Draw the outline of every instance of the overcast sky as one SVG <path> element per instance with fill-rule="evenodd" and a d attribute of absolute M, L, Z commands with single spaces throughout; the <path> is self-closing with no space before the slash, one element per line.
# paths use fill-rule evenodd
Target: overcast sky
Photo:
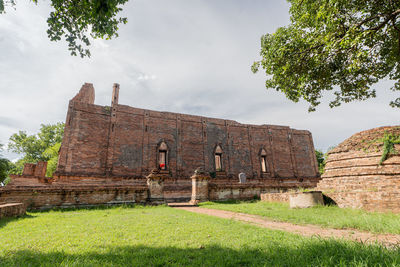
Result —
<path fill-rule="evenodd" d="M 282 0 L 255 0 L 249 1 L 233 0 L 130 0 L 124 7 L 123 15 L 128 17 L 128 24 L 120 27 L 119 38 L 111 41 L 95 40 L 91 48 L 92 57 L 83 59 L 70 56 L 65 42 L 50 42 L 46 33 L 47 27 L 46 20 L 51 10 L 46 0 L 36 6 L 30 1 L 19 0 L 15 10 L 10 9 L 0 17 L 0 143 L 6 144 L 10 135 L 20 130 L 36 133 L 42 122 L 46 124 L 65 121 L 68 101 L 77 93 L 84 82 L 93 83 L 96 91 L 96 104 L 107 105 L 111 104 L 112 83 L 120 83 L 120 103 L 141 108 L 184 113 L 236 120 L 242 123 L 286 125 L 296 129 L 306 129 L 312 132 L 316 148 L 324 150 L 339 143 L 356 132 L 380 126 L 399 124 L 399 109 L 390 108 L 388 103 L 397 96 L 388 89 L 391 83 L 387 80 L 376 85 L 378 97 L 370 101 L 346 104 L 331 110 L 325 101 L 312 113 L 307 112 L 307 102 L 293 103 L 286 99 L 283 94 L 271 89 L 267 90 L 264 85 L 265 77 L 264 73 L 253 74 L 250 69 L 251 64 L 259 58 L 261 36 L 289 23 L 288 4 Z M 17 155 L 5 152 L 5 156 L 15 160 Z"/>

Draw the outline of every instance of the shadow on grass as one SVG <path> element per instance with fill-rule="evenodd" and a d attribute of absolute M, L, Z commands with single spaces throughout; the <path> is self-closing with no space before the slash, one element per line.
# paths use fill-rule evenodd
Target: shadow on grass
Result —
<path fill-rule="evenodd" d="M 232 204 L 249 203 L 255 203 L 260 201 L 259 199 L 245 200 L 236 200 L 232 199 L 230 200 L 212 201 L 203 202 L 199 203 L 200 206 L 203 205 L 223 204 Z"/>
<path fill-rule="evenodd" d="M 96 252 L 77 253 L 57 252 L 51 252 L 45 253 L 32 250 L 26 250 L 12 251 L 0 258 L 0 266 L 69 266 L 73 265 L 84 266 L 263 266 L 332 266 L 336 265 L 345 266 L 368 266 L 372 265 L 387 266 L 394 266 L 400 264 L 400 250 L 387 250 L 381 247 L 339 242 L 332 240 L 316 240 L 316 242 L 303 242 L 290 246 L 279 243 L 260 249 L 244 248 L 237 250 L 216 245 L 193 248 L 158 247 L 140 246 L 103 246 L 98 248 Z"/>
<path fill-rule="evenodd" d="M 1 218 L 0 221 L 0 230 L 3 226 L 4 228 L 8 223 L 19 220 L 35 218 L 37 216 L 28 215 L 30 214 L 24 214 L 26 215 L 15 217 L 9 217 Z"/>
<path fill-rule="evenodd" d="M 203 205 L 222 204 L 231 204 L 250 203 L 256 203 L 261 201 L 260 199 L 242 200 L 236 200 L 232 199 L 230 200 L 212 201 L 202 202 L 201 201 L 200 206 Z M 337 203 L 331 198 L 326 195 L 323 194 L 324 205 L 321 206 L 337 206 Z M 284 202 L 276 202 L 279 203 L 286 203 Z"/>
<path fill-rule="evenodd" d="M 86 206 L 64 207 L 55 207 L 50 209 L 36 210 L 29 210 L 29 214 L 26 214 L 22 216 L 14 217 L 9 217 L 1 218 L 0 221 L 0 229 L 5 226 L 9 223 L 13 221 L 25 219 L 31 219 L 36 217 L 35 214 L 40 213 L 47 213 L 52 211 L 65 212 L 76 211 L 83 210 L 81 211 L 90 210 L 103 210 L 121 208 L 144 208 L 145 206 L 146 205 L 136 204 L 119 204 L 117 205 L 106 205 Z M 162 206 L 167 206 L 165 205 L 159 205 Z"/>

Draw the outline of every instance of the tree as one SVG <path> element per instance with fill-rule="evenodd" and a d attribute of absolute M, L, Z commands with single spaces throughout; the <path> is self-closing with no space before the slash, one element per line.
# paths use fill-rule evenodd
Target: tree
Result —
<path fill-rule="evenodd" d="M 1 153 L 0 155 L 0 183 L 4 182 L 2 181 L 7 177 L 8 167 L 8 161 L 4 158 L 1 157 Z M 1 145 L 0 143 L 0 152 L 2 151 L 3 147 L 2 143 Z"/>
<path fill-rule="evenodd" d="M 371 87 L 381 79 L 388 78 L 395 82 L 391 90 L 400 91 L 400 1 L 390 0 L 366 0 L 362 1 L 350 0 L 332 0 L 328 1 L 318 0 L 287 0 L 291 5 L 290 10 L 291 22 L 288 26 L 279 28 L 272 34 L 265 34 L 261 39 L 261 59 L 253 63 L 252 70 L 256 73 L 261 66 L 267 75 L 266 88 L 273 88 L 284 93 L 288 99 L 297 102 L 302 98 L 310 104 L 309 111 L 314 111 L 325 91 L 334 91 L 335 99 L 329 103 L 330 107 L 335 107 L 343 103 L 358 100 L 364 100 L 375 97 L 377 92 Z M 390 102 L 391 107 L 400 107 L 400 97 Z"/>
<path fill-rule="evenodd" d="M 44 156 L 48 157 L 48 162 L 46 175 L 48 176 L 52 176 L 52 175 L 56 170 L 58 162 L 58 153 L 60 149 L 61 145 L 60 141 L 52 146 L 48 147 L 43 153 Z"/>
<path fill-rule="evenodd" d="M 2 157 L 1 153 L 0 156 L 0 184 L 3 184 L 8 177 L 9 174 L 13 167 L 13 163 L 11 162 L 7 159 Z M 0 153 L 3 149 L 3 146 L 4 145 L 0 144 Z"/>
<path fill-rule="evenodd" d="M 325 163 L 325 154 L 320 150 L 315 150 L 315 152 L 317 160 L 319 172 L 322 175 L 324 173 Z"/>
<path fill-rule="evenodd" d="M 10 168 L 9 162 L 8 160 L 4 158 L 0 158 L 0 184 L 3 184 L 3 180 L 4 182 L 8 176 L 8 172 Z"/>
<path fill-rule="evenodd" d="M 8 148 L 9 150 L 23 155 L 21 159 L 16 162 L 16 168 L 13 172 L 21 174 L 24 163 L 35 163 L 39 161 L 48 161 L 48 169 L 46 175 L 51 177 L 56 168 L 58 159 L 58 151 L 60 147 L 64 131 L 64 123 L 57 123 L 55 124 L 48 124 L 46 125 L 42 124 L 38 134 L 28 135 L 25 131 L 21 131 L 12 135 L 9 140 Z"/>
<path fill-rule="evenodd" d="M 114 37 L 118 37 L 118 27 L 120 23 L 127 24 L 127 18 L 117 16 L 121 10 L 120 5 L 124 4 L 129 0 L 51 0 L 50 3 L 53 9 L 47 20 L 48 26 L 47 34 L 51 41 L 59 41 L 64 37 L 68 44 L 71 55 L 75 55 L 79 54 L 81 57 L 90 56 L 90 50 L 86 47 L 90 46 L 90 37 L 94 39 L 100 38 L 110 39 Z M 5 12 L 5 6 L 15 7 L 15 0 L 0 0 L 0 14 Z M 31 0 L 37 5 L 38 0 Z"/>

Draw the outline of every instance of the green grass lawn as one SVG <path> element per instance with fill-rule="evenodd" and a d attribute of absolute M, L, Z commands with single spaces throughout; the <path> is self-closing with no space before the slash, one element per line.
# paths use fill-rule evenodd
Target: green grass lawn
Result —
<path fill-rule="evenodd" d="M 324 240 L 317 238 L 307 238 L 283 232 L 265 229 L 235 221 L 197 214 L 162 206 L 158 207 L 123 207 L 104 209 L 57 211 L 30 213 L 25 217 L 17 219 L 0 219 L 0 266 L 139 266 L 330 266 L 334 265 L 345 266 L 363 266 L 372 265 L 391 266 L 400 265 L 400 249 L 389 250 L 376 245 L 369 246 L 347 241 Z"/>
<path fill-rule="evenodd" d="M 279 221 L 285 221 L 300 224 L 313 224 L 320 225 L 324 227 L 339 228 L 353 228 L 378 233 L 393 233 L 400 234 L 400 214 L 386 213 L 368 212 L 356 209 L 342 209 L 335 206 L 317 206 L 312 208 L 302 209 L 290 209 L 289 204 L 272 202 L 257 201 L 249 202 L 229 201 L 227 202 L 210 202 L 200 203 L 201 207 L 224 210 L 264 216 Z"/>

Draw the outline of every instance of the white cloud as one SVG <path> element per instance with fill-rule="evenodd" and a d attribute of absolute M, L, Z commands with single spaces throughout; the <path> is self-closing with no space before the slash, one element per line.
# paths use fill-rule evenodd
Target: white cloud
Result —
<path fill-rule="evenodd" d="M 150 80 L 154 80 L 156 79 L 156 75 L 152 75 L 142 74 L 136 79 L 141 80 L 146 80 L 144 81 Z"/>
<path fill-rule="evenodd" d="M 49 42 L 46 32 L 46 19 L 50 11 L 48 2 L 40 2 L 37 7 L 29 2 L 18 2 L 16 10 L 0 16 L 0 143 L 6 143 L 12 133 L 22 130 L 32 133 L 38 130 L 41 123 L 52 123 L 65 120 L 68 101 L 75 95 L 84 82 L 93 82 L 96 90 L 96 104 L 110 105 L 112 84 L 116 82 L 121 85 L 120 103 L 143 108 L 186 113 L 231 119 L 246 123 L 287 125 L 299 129 L 309 129 L 313 134 L 315 146 L 324 149 L 339 143 L 356 132 L 378 126 L 398 124 L 398 110 L 390 108 L 387 103 L 396 95 L 387 91 L 388 83 L 378 84 L 378 99 L 360 103 L 352 103 L 336 109 L 328 109 L 325 102 L 316 112 L 309 114 L 305 103 L 293 103 L 274 90 L 266 90 L 264 86 L 265 76 L 261 73 L 254 75 L 250 70 L 250 64 L 259 57 L 261 35 L 287 24 L 289 19 L 287 2 L 256 0 L 252 1 L 174 0 L 131 0 L 124 7 L 124 13 L 128 18 L 128 24 L 121 26 L 119 33 L 120 37 L 112 41 L 95 40 L 91 48 L 92 57 L 88 60 L 70 56 L 65 42 Z"/>

